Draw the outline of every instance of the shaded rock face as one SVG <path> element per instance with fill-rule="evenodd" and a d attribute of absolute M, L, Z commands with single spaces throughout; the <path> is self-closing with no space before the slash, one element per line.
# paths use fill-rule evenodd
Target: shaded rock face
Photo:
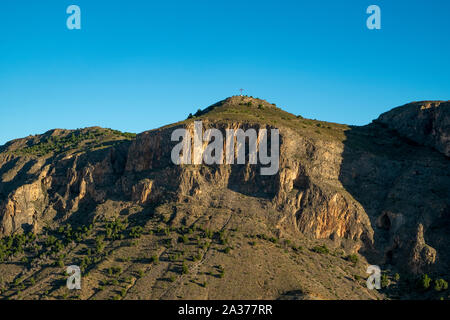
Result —
<path fill-rule="evenodd" d="M 419 224 L 415 241 L 411 252 L 411 256 L 409 262 L 409 266 L 413 273 L 422 273 L 427 272 L 430 268 L 436 261 L 436 257 L 437 253 L 435 249 L 425 243 L 423 225 Z"/>
<path fill-rule="evenodd" d="M 395 265 L 408 272 L 419 273 L 427 271 L 445 272 L 450 262 L 447 248 L 450 243 L 447 230 L 450 198 L 450 159 L 446 153 L 448 142 L 445 137 L 450 133 L 447 123 L 449 116 L 449 102 L 416 103 L 397 108 L 380 116 L 379 120 L 366 127 L 354 128 L 347 133 L 341 168 L 340 179 L 346 189 L 363 207 L 369 218 L 374 229 L 374 245 L 371 251 L 364 248 L 360 252 L 365 253 L 371 262 Z M 430 121 L 434 129 L 427 132 Z"/>
<path fill-rule="evenodd" d="M 394 109 L 381 115 L 378 119 L 378 121 L 397 131 L 403 136 L 408 138 L 422 145 L 426 145 L 432 147 L 450 157 L 450 101 L 423 101 L 408 104 Z"/>
<path fill-rule="evenodd" d="M 423 108 L 417 104 L 408 105 L 382 115 L 377 123 L 348 130 L 344 141 L 309 136 L 298 130 L 280 125 L 280 164 L 278 174 L 271 176 L 261 176 L 259 165 L 174 165 L 171 160 L 171 150 L 177 142 L 170 141 L 173 130 L 183 127 L 193 132 L 193 121 L 142 133 L 133 141 L 127 141 L 110 148 L 53 158 L 37 159 L 4 151 L 0 155 L 0 233 L 4 235 L 31 230 L 38 232 L 47 224 L 58 224 L 68 221 L 87 221 L 93 218 L 93 212 L 109 198 L 151 207 L 170 201 L 185 202 L 190 198 L 209 206 L 211 191 L 231 190 L 254 197 L 273 212 L 271 220 L 280 237 L 286 233 L 318 239 L 331 239 L 353 251 L 365 254 L 371 264 L 394 264 L 415 273 L 427 270 L 447 268 L 449 263 L 446 251 L 450 242 L 445 226 L 450 225 L 450 170 L 448 142 L 449 133 L 448 122 L 448 102 L 435 102 Z M 223 132 L 227 129 L 271 129 L 268 125 L 257 122 L 203 120 L 204 129 L 215 128 Z M 430 146 L 439 151 L 431 150 L 424 146 Z"/>

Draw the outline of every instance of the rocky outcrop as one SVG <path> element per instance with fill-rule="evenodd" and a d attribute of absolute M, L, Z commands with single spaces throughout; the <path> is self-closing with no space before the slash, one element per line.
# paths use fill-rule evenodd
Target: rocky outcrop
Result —
<path fill-rule="evenodd" d="M 432 147 L 450 157 L 450 101 L 422 101 L 408 104 L 394 109 L 381 115 L 378 119 L 378 121 L 397 131 L 402 135 L 420 144 Z"/>
<path fill-rule="evenodd" d="M 437 254 L 436 250 L 430 246 L 425 243 L 423 225 L 419 224 L 416 237 L 414 244 L 412 248 L 411 255 L 409 262 L 410 271 L 413 273 L 418 274 L 426 272 L 430 270 L 432 265 L 436 262 Z"/>

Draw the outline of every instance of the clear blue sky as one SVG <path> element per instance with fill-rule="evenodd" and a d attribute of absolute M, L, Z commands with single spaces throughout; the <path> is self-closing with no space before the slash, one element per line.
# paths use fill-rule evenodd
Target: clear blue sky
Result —
<path fill-rule="evenodd" d="M 450 100 L 450 0 L 299 1 L 233 0 L 149 1 L 137 0 L 118 1 L 80 0 L 1 0 L 0 5 L 0 145 L 11 139 L 44 132 L 53 128 L 76 128 L 96 125 L 137 133 L 184 119 L 188 114 L 238 92 L 243 87 L 247 94 L 266 99 L 293 113 L 322 120 L 353 124 L 366 124 L 388 109 L 414 100 L 437 99 Z M 82 29 L 70 31 L 66 27 L 66 8 L 72 4 L 80 5 L 82 13 Z M 374 3 L 381 7 L 382 30 L 366 29 L 366 7 Z"/>

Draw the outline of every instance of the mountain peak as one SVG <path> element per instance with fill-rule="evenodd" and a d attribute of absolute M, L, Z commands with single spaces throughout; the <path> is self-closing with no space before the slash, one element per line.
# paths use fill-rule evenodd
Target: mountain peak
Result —
<path fill-rule="evenodd" d="M 276 105 L 268 102 L 268 101 L 250 96 L 232 96 L 218 102 L 202 110 L 200 108 L 193 116 L 197 117 L 205 115 L 214 111 L 215 113 L 220 112 L 225 112 L 230 109 L 234 109 L 238 111 L 240 109 L 244 109 L 246 107 L 250 108 L 253 107 L 261 109 L 268 108 L 276 108 Z"/>

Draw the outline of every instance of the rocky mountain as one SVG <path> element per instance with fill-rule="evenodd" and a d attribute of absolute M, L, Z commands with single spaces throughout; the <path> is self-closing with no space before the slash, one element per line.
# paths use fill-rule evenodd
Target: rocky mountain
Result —
<path fill-rule="evenodd" d="M 108 129 L 53 130 L 44 134 L 11 141 L 0 148 L 0 249 L 1 297 L 13 299 L 293 299 L 380 299 L 449 297 L 445 291 L 417 288 L 417 280 L 426 274 L 434 280 L 448 279 L 450 234 L 450 102 L 436 101 L 415 102 L 386 112 L 367 126 L 357 127 L 306 119 L 291 114 L 266 101 L 257 98 L 234 96 L 219 102 L 178 123 L 142 133 L 136 136 Z M 278 173 L 269 177 L 260 174 L 261 164 L 223 165 L 172 164 L 171 151 L 177 142 L 170 141 L 174 129 L 184 128 L 194 135 L 194 121 L 202 120 L 204 130 L 215 127 L 225 134 L 226 129 L 280 129 L 280 157 Z M 83 276 L 82 290 L 69 291 L 66 287 L 65 266 L 80 265 Z M 367 265 L 379 265 L 383 272 L 383 290 L 367 290 Z"/>

